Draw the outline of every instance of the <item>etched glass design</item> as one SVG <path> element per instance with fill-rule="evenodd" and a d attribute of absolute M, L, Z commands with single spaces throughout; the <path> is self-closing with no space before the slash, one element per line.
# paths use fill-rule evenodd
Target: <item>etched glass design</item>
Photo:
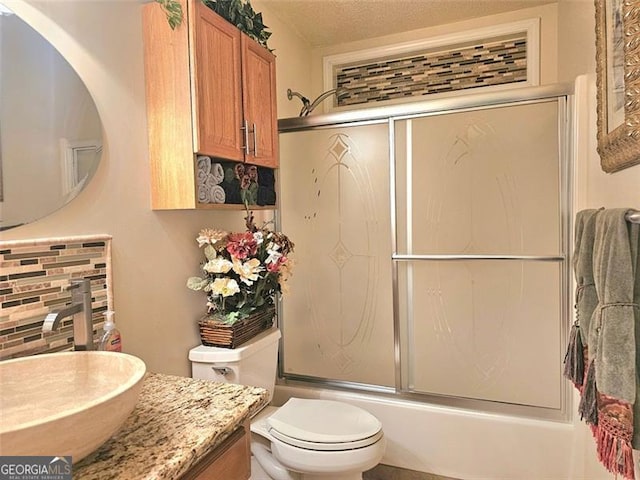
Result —
<path fill-rule="evenodd" d="M 333 129 L 323 129 L 280 136 L 281 228 L 296 243 L 294 276 L 289 281 L 290 292 L 284 297 L 282 326 L 285 337 L 283 344 L 284 374 L 315 377 L 386 386 L 394 383 L 393 329 L 389 192 L 388 128 L 385 124 Z"/>
<path fill-rule="evenodd" d="M 408 391 L 502 402 L 554 409 L 561 409 L 561 346 L 563 303 L 560 295 L 564 268 L 561 217 L 558 106 L 556 101 L 545 102 L 438 115 L 396 122 L 398 253 L 407 257 L 398 263 L 398 274 L 403 366 L 402 388 Z M 491 256 L 530 257 L 526 259 L 496 259 Z"/>
<path fill-rule="evenodd" d="M 399 253 L 444 254 L 489 254 L 558 255 L 560 248 L 560 228 L 558 114 L 556 102 L 505 107 L 421 118 L 397 123 L 397 150 L 398 162 L 404 171 L 398 178 L 399 230 L 410 233 L 398 246 Z"/>
<path fill-rule="evenodd" d="M 411 331 L 403 346 L 408 363 L 405 382 L 409 391 L 495 401 L 557 409 L 561 408 L 560 309 L 560 264 L 553 262 L 483 261 L 424 261 L 401 264 L 399 274 L 403 279 L 405 299 Z"/>

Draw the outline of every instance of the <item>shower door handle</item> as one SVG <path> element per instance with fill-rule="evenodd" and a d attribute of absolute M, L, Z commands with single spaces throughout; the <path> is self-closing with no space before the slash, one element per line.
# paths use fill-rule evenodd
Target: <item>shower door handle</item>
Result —
<path fill-rule="evenodd" d="M 247 120 L 245 119 L 240 129 L 243 130 L 244 144 L 242 147 L 246 156 L 250 155 L 249 138 L 249 129 Z"/>

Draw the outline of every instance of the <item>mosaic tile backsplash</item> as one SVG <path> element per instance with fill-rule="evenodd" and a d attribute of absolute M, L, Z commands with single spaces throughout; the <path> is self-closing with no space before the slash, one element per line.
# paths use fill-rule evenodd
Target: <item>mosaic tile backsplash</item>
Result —
<path fill-rule="evenodd" d="M 0 360 L 40 353 L 48 353 L 73 349 L 73 329 L 71 317 L 64 319 L 59 330 L 46 334 L 42 333 L 43 320 L 48 313 L 69 304 L 71 296 L 67 289 L 72 279 L 87 278 L 91 280 L 94 341 L 98 340 L 104 320 L 103 312 L 112 307 L 111 256 L 111 238 L 108 234 L 50 239 L 11 241 L 0 242 Z"/>
<path fill-rule="evenodd" d="M 432 52 L 414 52 L 398 57 L 334 67 L 334 85 L 345 90 L 337 98 L 337 107 L 421 96 L 437 93 L 527 81 L 527 40 L 526 33 L 513 36 L 483 41 L 482 43 Z"/>

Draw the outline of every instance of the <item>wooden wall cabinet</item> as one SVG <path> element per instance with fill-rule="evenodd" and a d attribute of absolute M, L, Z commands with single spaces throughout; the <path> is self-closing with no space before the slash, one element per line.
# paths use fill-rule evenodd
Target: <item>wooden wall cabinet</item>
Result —
<path fill-rule="evenodd" d="M 199 0 L 181 0 L 184 14 L 183 23 L 173 31 L 169 26 L 164 12 L 156 2 L 143 5 L 144 60 L 153 209 L 221 208 L 219 204 L 197 204 L 195 153 L 272 168 L 278 167 L 278 143 L 275 80 L 275 59 L 274 55 L 207 7 Z"/>

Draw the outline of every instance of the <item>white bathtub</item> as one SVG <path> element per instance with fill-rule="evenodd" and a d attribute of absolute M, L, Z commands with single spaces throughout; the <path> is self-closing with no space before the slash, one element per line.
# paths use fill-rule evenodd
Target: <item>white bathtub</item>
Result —
<path fill-rule="evenodd" d="M 320 398 L 344 401 L 364 408 L 381 420 L 388 443 L 382 463 L 386 464 L 460 479 L 549 480 L 580 479 L 596 480 L 613 478 L 595 463 L 595 451 L 588 430 L 580 424 L 538 420 L 455 409 L 384 397 L 377 397 L 373 394 L 345 392 L 318 388 L 277 385 L 273 404 L 280 405 L 290 397 Z"/>

